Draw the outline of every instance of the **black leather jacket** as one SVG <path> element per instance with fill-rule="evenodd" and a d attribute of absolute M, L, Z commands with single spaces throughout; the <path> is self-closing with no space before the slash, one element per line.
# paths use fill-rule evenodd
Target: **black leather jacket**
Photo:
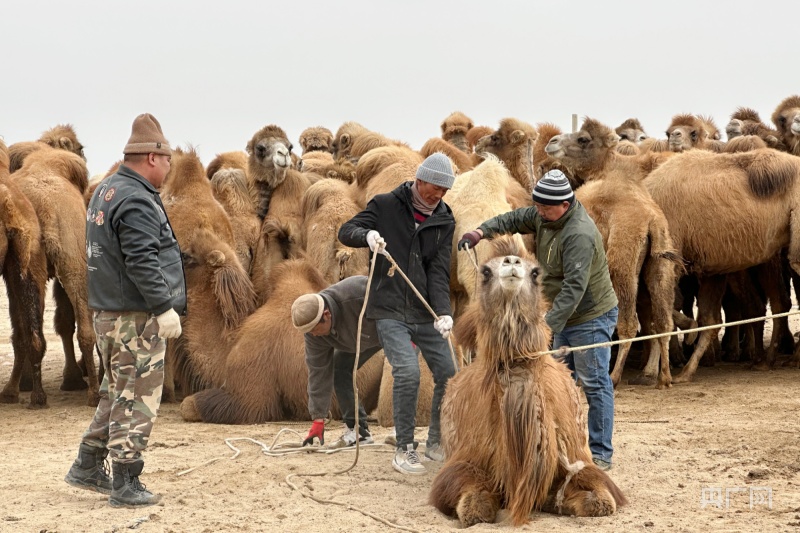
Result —
<path fill-rule="evenodd" d="M 370 230 L 377 230 L 386 242 L 386 249 L 439 316 L 446 315 L 452 316 L 449 292 L 451 251 L 455 222 L 451 209 L 442 200 L 428 218 L 415 229 L 412 202 L 411 182 L 405 182 L 389 193 L 378 195 L 369 202 L 365 210 L 340 227 L 339 239 L 343 244 L 353 247 L 367 247 L 366 236 Z M 375 278 L 372 282 L 366 316 L 372 319 L 395 319 L 409 324 L 433 321 L 433 318 L 400 275 L 388 276 L 390 262 L 381 254 L 376 261 Z"/>
<path fill-rule="evenodd" d="M 158 315 L 172 307 L 178 314 L 184 314 L 186 307 L 186 291 L 182 259 L 178 243 L 170 225 L 158 192 L 146 179 L 123 164 L 116 173 L 102 181 L 91 198 L 87 212 L 86 235 L 88 267 L 88 292 L 90 309 L 106 311 L 143 311 Z"/>

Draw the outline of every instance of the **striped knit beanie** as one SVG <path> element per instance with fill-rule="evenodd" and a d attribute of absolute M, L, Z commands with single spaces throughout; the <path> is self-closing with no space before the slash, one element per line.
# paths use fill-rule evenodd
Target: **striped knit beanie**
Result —
<path fill-rule="evenodd" d="M 574 193 L 568 180 L 564 173 L 559 170 L 551 170 L 539 179 L 534 188 L 532 194 L 533 201 L 540 204 L 549 205 L 559 205 L 566 200 L 571 203 L 574 197 Z"/>

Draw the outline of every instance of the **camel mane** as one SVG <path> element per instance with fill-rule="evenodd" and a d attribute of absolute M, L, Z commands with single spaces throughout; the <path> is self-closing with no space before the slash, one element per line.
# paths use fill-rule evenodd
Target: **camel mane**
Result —
<path fill-rule="evenodd" d="M 163 186 L 163 194 L 176 195 L 184 194 L 188 190 L 201 183 L 203 187 L 207 187 L 209 183 L 201 161 L 200 160 L 195 148 L 191 146 L 187 146 L 186 150 L 176 146 L 172 151 L 172 156 L 171 167 Z"/>
<path fill-rule="evenodd" d="M 300 135 L 299 141 L 303 154 L 310 152 L 317 151 L 329 152 L 331 148 L 334 138 L 332 132 L 327 128 L 320 126 L 306 128 Z"/>
<path fill-rule="evenodd" d="M 645 131 L 640 122 L 636 117 L 627 119 L 621 124 L 616 128 L 616 132 L 622 129 L 633 129 L 643 131 Z"/>
<path fill-rule="evenodd" d="M 757 111 L 750 108 L 744 107 L 738 107 L 735 111 L 731 116 L 731 120 L 737 120 L 746 121 L 757 122 L 761 123 L 762 121 Z"/>
<path fill-rule="evenodd" d="M 459 111 L 454 111 L 444 119 L 440 126 L 443 137 L 455 134 L 466 135 L 468 131 L 474 127 L 473 121 L 463 113 Z"/>
<path fill-rule="evenodd" d="M 669 136 L 669 131 L 675 128 L 675 127 L 684 126 L 697 130 L 698 134 L 698 140 L 705 138 L 707 136 L 708 132 L 703 125 L 702 120 L 694 115 L 690 114 L 680 114 L 674 116 L 667 130 L 667 136 Z"/>

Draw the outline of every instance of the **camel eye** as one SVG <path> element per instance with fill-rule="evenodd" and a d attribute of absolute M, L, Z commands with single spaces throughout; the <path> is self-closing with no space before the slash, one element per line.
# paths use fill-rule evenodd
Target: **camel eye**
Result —
<path fill-rule="evenodd" d="M 489 266 L 484 266 L 482 269 L 483 282 L 486 283 L 492 278 L 492 273 L 491 268 L 487 267 Z"/>
<path fill-rule="evenodd" d="M 584 146 L 589 144 L 590 140 L 589 138 L 585 137 L 579 137 L 577 140 L 579 144 L 583 145 Z"/>
<path fill-rule="evenodd" d="M 626 134 L 622 134 L 620 137 L 621 140 L 629 140 L 627 135 Z"/>
<path fill-rule="evenodd" d="M 537 284 L 539 275 L 540 273 L 540 268 L 538 267 L 534 267 L 531 271 L 531 278 L 534 284 Z"/>
<path fill-rule="evenodd" d="M 290 143 L 288 147 L 289 152 L 291 152 L 293 149 L 293 145 Z"/>
<path fill-rule="evenodd" d="M 696 131 L 692 131 L 690 136 L 693 141 L 697 139 L 697 133 Z"/>
<path fill-rule="evenodd" d="M 779 119 L 780 124 L 783 125 L 785 124 L 787 119 L 783 116 L 780 116 Z"/>

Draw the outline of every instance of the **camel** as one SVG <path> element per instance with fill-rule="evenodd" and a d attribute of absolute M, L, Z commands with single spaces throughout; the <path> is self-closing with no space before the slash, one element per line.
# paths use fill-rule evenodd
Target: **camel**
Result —
<path fill-rule="evenodd" d="M 268 218 L 263 221 L 260 231 L 260 236 L 255 249 L 251 266 L 251 280 L 256 293 L 258 306 L 263 305 L 271 289 L 269 280 L 272 269 L 285 260 L 303 258 L 304 254 L 296 230 L 293 226 L 272 218 Z"/>
<path fill-rule="evenodd" d="M 786 98 L 780 103 L 773 113 L 771 118 L 781 136 L 781 140 L 784 146 L 784 150 L 795 155 L 800 155 L 800 96 L 795 95 Z"/>
<path fill-rule="evenodd" d="M 47 260 L 47 272 L 49 279 L 54 277 L 53 294 L 56 304 L 54 323 L 55 331 L 61 338 L 65 356 L 65 365 L 61 390 L 81 390 L 87 388 L 81 368 L 76 361 L 73 338 L 77 326 L 77 338 L 88 381 L 88 405 L 96 406 L 99 400 L 99 386 L 93 350 L 95 337 L 88 301 L 85 228 L 87 223 L 96 222 L 97 213 L 88 213 L 83 196 L 88 185 L 88 173 L 84 160 L 68 151 L 45 146 L 28 154 L 22 167 L 10 177 L 32 204 L 36 212 L 41 230 L 41 241 Z"/>
<path fill-rule="evenodd" d="M 302 150 L 301 155 L 305 155 L 315 151 L 330 152 L 334 138 L 331 131 L 321 126 L 309 127 L 302 132 L 299 138 L 300 145 Z"/>
<path fill-rule="evenodd" d="M 491 135 L 494 131 L 494 129 L 488 126 L 474 126 L 467 132 L 466 137 L 470 153 L 473 152 L 476 146 L 481 139 L 486 136 Z"/>
<path fill-rule="evenodd" d="M 730 120 L 726 127 L 726 132 L 729 144 L 734 139 L 743 136 L 756 136 L 760 138 L 766 146 L 785 151 L 785 147 L 781 140 L 781 135 L 778 131 L 767 126 L 761 119 L 759 115 L 755 110 L 743 107 L 739 107 L 731 116 Z M 727 152 L 744 151 L 741 146 L 736 149 L 725 148 Z"/>
<path fill-rule="evenodd" d="M 267 215 L 299 225 L 302 219 L 300 204 L 302 196 L 310 184 L 309 179 L 300 172 L 292 168 L 290 155 L 292 146 L 283 130 L 276 125 L 268 125 L 256 132 L 246 146 L 249 156 L 247 169 L 248 185 L 258 216 L 263 220 Z"/>
<path fill-rule="evenodd" d="M 239 169 L 227 168 L 216 172 L 211 179 L 211 189 L 214 197 L 226 211 L 231 224 L 236 253 L 245 272 L 250 273 L 252 260 L 257 246 L 261 230 L 261 222 L 254 212 L 247 187 L 247 180 L 245 172 Z"/>
<path fill-rule="evenodd" d="M 679 153 L 687 150 L 696 149 L 703 149 L 718 152 L 722 150 L 724 144 L 712 138 L 713 132 L 717 128 L 711 124 L 707 118 L 688 114 L 675 115 L 666 132 L 668 138 L 670 151 Z"/>
<path fill-rule="evenodd" d="M 473 121 L 460 111 L 455 111 L 446 117 L 443 121 L 440 126 L 442 134 L 441 138 L 445 141 L 451 144 L 466 154 L 471 154 L 472 150 L 467 140 L 467 134 L 474 126 Z"/>
<path fill-rule="evenodd" d="M 434 137 L 429 139 L 422 147 L 419 152 L 425 158 L 437 152 L 443 153 L 449 157 L 453 163 L 455 172 L 459 173 L 471 170 L 476 164 L 480 163 L 481 158 L 474 153 L 468 154 L 463 151 L 457 146 L 443 139 Z"/>
<path fill-rule="evenodd" d="M 337 237 L 340 226 L 360 212 L 361 208 L 351 199 L 349 187 L 343 181 L 324 179 L 314 184 L 308 188 L 302 198 L 303 224 L 304 236 L 303 243 L 309 258 L 317 268 L 319 268 L 328 284 L 332 284 L 353 275 L 366 275 L 368 271 L 368 248 L 354 249 L 341 244 Z"/>
<path fill-rule="evenodd" d="M 9 313 L 12 328 L 11 339 L 15 357 L 10 377 L 0 394 L 0 403 L 18 403 L 21 380 L 24 366 L 29 363 L 32 371 L 32 390 L 28 406 L 32 408 L 46 407 L 47 398 L 42 386 L 41 363 L 46 351 L 46 342 L 43 330 L 43 319 L 47 278 L 47 261 L 42 243 L 39 222 L 33 206 L 14 181 L 9 178 L 9 159 L 8 150 L 4 142 L 0 139 L 0 266 L 9 302 Z"/>
<path fill-rule="evenodd" d="M 338 129 L 332 144 L 331 152 L 336 160 L 344 158 L 356 162 L 365 154 L 369 151 L 375 148 L 385 146 L 397 146 L 409 148 L 407 144 L 401 141 L 393 140 L 386 137 L 379 133 L 374 132 L 355 122 L 346 122 Z"/>
<path fill-rule="evenodd" d="M 319 270 L 304 259 L 286 260 L 273 268 L 270 274 L 270 292 L 267 301 L 242 324 L 225 358 L 223 387 L 203 390 L 184 399 L 181 405 L 181 416 L 188 421 L 202 421 L 207 423 L 248 424 L 286 420 L 310 420 L 307 408 L 307 369 L 304 361 L 304 335 L 291 326 L 289 317 L 292 303 L 299 295 L 321 291 L 327 284 Z M 368 413 L 375 408 L 383 358 L 374 356 L 359 369 L 359 388 L 362 401 Z"/>
<path fill-rule="evenodd" d="M 319 174 L 324 172 L 324 168 L 335 163 L 332 155 L 328 152 L 317 150 L 304 153 L 302 157 L 299 170 L 304 173 L 315 173 Z"/>
<path fill-rule="evenodd" d="M 8 149 L 10 159 L 9 168 L 9 172 L 13 173 L 21 168 L 26 157 L 34 151 L 47 146 L 68 151 L 74 153 L 82 158 L 85 163 L 84 147 L 77 138 L 74 128 L 71 124 L 60 124 L 44 132 L 41 136 L 38 141 L 28 142 L 21 142 L 11 145 Z"/>
<path fill-rule="evenodd" d="M 594 221 L 603 238 L 612 283 L 619 302 L 619 314 L 617 332 L 620 339 L 633 339 L 638 331 L 637 302 L 641 281 L 650 298 L 649 316 L 659 334 L 673 331 L 674 288 L 677 281 L 677 269 L 683 266 L 671 240 L 667 220 L 661 210 L 641 184 L 642 172 L 637 158 L 620 155 L 615 150 L 618 138 L 614 131 L 591 118 L 586 118 L 579 132 L 554 136 L 545 148 L 549 156 L 558 160 L 587 183 L 575 190 L 577 197 Z M 660 366 L 654 352 L 640 381 L 646 382 L 657 381 L 658 388 L 668 387 L 671 383 L 669 364 L 669 340 L 665 337 L 659 340 Z M 619 347 L 615 368 L 610 375 L 615 386 L 619 383 L 631 344 L 623 344 Z"/>
<path fill-rule="evenodd" d="M 364 191 L 371 179 L 390 166 L 396 163 L 404 163 L 406 166 L 415 168 L 421 164 L 425 158 L 419 153 L 404 147 L 388 146 L 390 147 L 380 147 L 372 150 L 367 154 L 360 158 L 356 166 L 356 172 L 354 184 L 355 188 Z"/>
<path fill-rule="evenodd" d="M 231 151 L 217 154 L 213 160 L 209 164 L 206 170 L 206 175 L 209 180 L 212 180 L 214 175 L 220 170 L 229 169 L 238 169 L 244 172 L 247 170 L 247 166 L 248 154 L 243 151 Z"/>
<path fill-rule="evenodd" d="M 687 262 L 689 272 L 697 275 L 699 280 L 698 307 L 699 311 L 698 322 L 702 325 L 719 323 L 719 312 L 726 282 L 725 275 L 768 262 L 784 247 L 789 247 L 788 259 L 791 268 L 797 272 L 800 267 L 800 238 L 792 222 L 792 212 L 800 206 L 800 162 L 790 155 L 770 149 L 730 154 L 715 154 L 697 150 L 677 155 L 665 161 L 642 182 L 668 220 L 671 236 L 678 252 Z M 673 382 L 691 381 L 701 357 L 717 333 L 716 329 L 702 332 L 689 362 Z M 781 326 L 775 324 L 766 363 L 767 367 L 774 364 L 776 340 Z M 781 312 L 780 297 L 773 299 L 773 313 Z M 800 354 L 796 350 L 791 364 L 800 364 Z"/>
<path fill-rule="evenodd" d="M 508 508 L 512 525 L 519 526 L 528 521 L 531 511 L 545 511 L 577 516 L 608 516 L 628 501 L 609 476 L 593 463 L 587 440 L 578 390 L 567 368 L 549 355 L 539 353 L 547 350 L 551 333 L 543 318 L 548 305 L 542 294 L 538 279 L 540 271 L 535 261 L 524 256 L 504 255 L 481 265 L 481 286 L 478 300 L 473 303 L 455 332 L 460 343 L 472 346 L 478 354 L 476 361 L 456 374 L 448 384 L 441 410 L 442 445 L 447 459 L 434 478 L 428 501 L 444 514 L 457 517 L 464 527 L 494 521 L 501 506 Z"/>
<path fill-rule="evenodd" d="M 630 118 L 621 123 L 615 130 L 621 141 L 628 141 L 637 145 L 641 144 L 648 137 L 641 124 L 637 118 Z"/>
<path fill-rule="evenodd" d="M 476 153 L 480 154 L 484 152 L 494 154 L 504 163 L 512 175 L 523 187 L 527 191 L 531 191 L 535 182 L 533 174 L 533 145 L 538 135 L 535 128 L 529 124 L 514 118 L 504 118 L 500 123 L 498 130 L 480 140 L 475 148 Z"/>

